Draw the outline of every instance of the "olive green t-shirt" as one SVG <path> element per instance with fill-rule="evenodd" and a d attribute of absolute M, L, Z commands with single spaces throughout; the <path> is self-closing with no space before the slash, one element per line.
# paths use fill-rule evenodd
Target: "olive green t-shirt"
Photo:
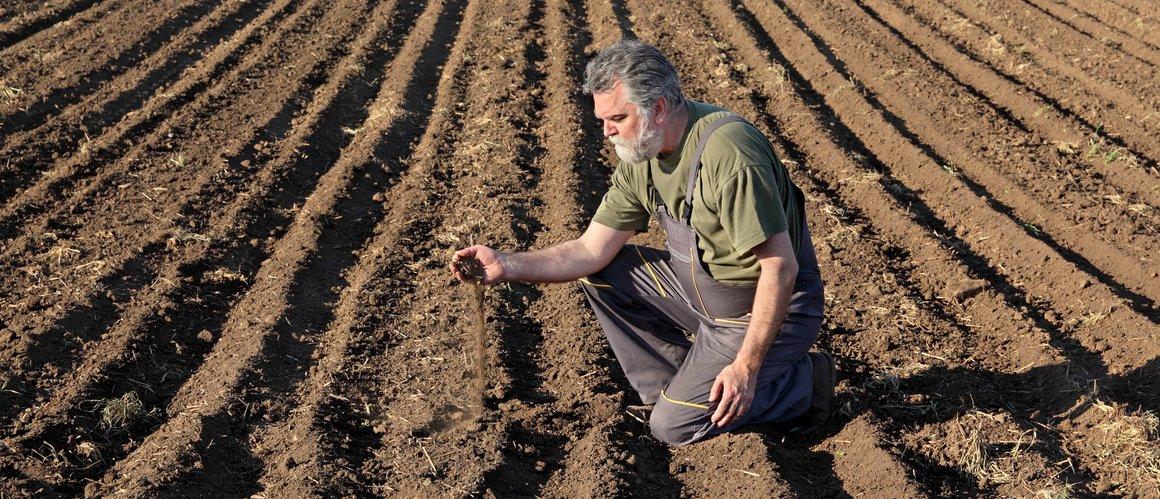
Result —
<path fill-rule="evenodd" d="M 692 202 L 691 224 L 699 236 L 699 245 L 707 270 L 719 282 L 734 285 L 752 285 L 761 273 L 752 248 L 775 234 L 788 230 L 796 254 L 800 245 L 801 227 L 801 193 L 790 181 L 787 171 L 777 158 L 762 133 L 747 122 L 733 122 L 718 128 L 709 139 L 701 159 L 702 165 Z M 610 186 L 592 220 L 616 230 L 646 230 L 648 219 L 655 214 L 660 204 L 666 205 L 671 216 L 680 219 L 689 210 L 684 201 L 690 164 L 702 131 L 716 120 L 734 114 L 710 104 L 688 101 L 689 120 L 682 142 L 668 157 L 632 164 L 620 162 L 612 177 Z"/>

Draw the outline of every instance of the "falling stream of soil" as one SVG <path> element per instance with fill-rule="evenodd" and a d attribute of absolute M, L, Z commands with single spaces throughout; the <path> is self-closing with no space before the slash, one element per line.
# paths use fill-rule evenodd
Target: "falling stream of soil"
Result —
<path fill-rule="evenodd" d="M 482 415 L 484 406 L 485 370 L 484 318 L 485 319 L 483 300 L 483 287 L 479 284 L 473 284 L 472 289 L 473 303 L 475 315 L 474 327 L 474 338 L 476 359 L 475 382 L 475 388 L 476 402 L 478 409 L 477 417 Z"/>
<path fill-rule="evenodd" d="M 457 270 L 464 276 L 473 281 L 472 288 L 474 318 L 475 378 L 474 382 L 476 406 L 479 410 L 475 413 L 477 418 L 482 415 L 484 405 L 485 375 L 485 358 L 484 325 L 485 316 L 483 301 L 483 288 L 481 283 L 485 276 L 485 272 L 482 263 L 476 258 L 472 257 L 456 261 Z"/>

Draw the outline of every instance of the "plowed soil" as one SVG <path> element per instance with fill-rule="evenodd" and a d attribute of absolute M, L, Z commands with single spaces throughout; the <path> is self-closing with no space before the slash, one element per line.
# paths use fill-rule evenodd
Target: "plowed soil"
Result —
<path fill-rule="evenodd" d="M 1160 495 L 1160 210 L 1160 20 L 1153 0 L 694 0 L 430 0 L 62 1 L 7 1 L 0 16 L 0 496 L 76 495 L 297 497 L 306 495 L 569 496 L 985 496 Z M 840 413 L 820 431 L 803 437 L 762 426 L 679 449 L 658 444 L 624 408 L 637 402 L 575 284 L 487 287 L 483 407 L 479 407 L 473 297 L 446 269 L 452 250 L 479 241 L 507 250 L 543 247 L 581 234 L 607 185 L 613 158 L 580 88 L 584 64 L 597 50 L 626 35 L 656 44 L 677 64 L 688 96 L 732 109 L 762 128 L 808 198 L 807 213 L 827 287 L 827 317 L 819 346 L 838 359 Z M 640 241 L 659 242 L 656 228 Z"/>

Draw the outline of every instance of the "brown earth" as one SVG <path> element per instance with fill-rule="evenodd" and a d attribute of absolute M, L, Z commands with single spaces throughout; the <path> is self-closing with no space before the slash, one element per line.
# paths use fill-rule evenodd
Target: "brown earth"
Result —
<path fill-rule="evenodd" d="M 0 8 L 0 464 L 0 495 L 195 495 L 273 497 L 309 495 L 571 496 L 1160 495 L 1160 262 L 1160 171 L 1159 22 L 1151 0 L 934 0 L 700 0 L 696 2 L 548 0 L 263 0 L 236 2 L 10 1 Z M 834 354 L 840 367 L 839 414 L 822 431 L 800 437 L 761 427 L 679 449 L 660 445 L 623 409 L 636 401 L 575 285 L 488 287 L 483 408 L 478 406 L 471 287 L 456 284 L 446 268 L 452 250 L 476 241 L 511 250 L 541 247 L 575 237 L 585 228 L 609 179 L 611 156 L 579 85 L 587 57 L 624 35 L 659 45 L 679 67 L 688 96 L 738 111 L 764 130 L 803 191 L 827 288 L 827 319 L 819 347 Z M 640 241 L 657 244 L 656 229 Z"/>

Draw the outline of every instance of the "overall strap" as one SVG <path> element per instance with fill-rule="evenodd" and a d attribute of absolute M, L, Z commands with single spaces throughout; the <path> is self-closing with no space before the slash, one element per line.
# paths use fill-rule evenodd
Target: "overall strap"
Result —
<path fill-rule="evenodd" d="M 731 115 L 719 119 L 708 126 L 700 135 L 699 140 L 690 164 L 685 200 L 686 212 L 683 219 L 686 225 L 690 224 L 692 211 L 693 189 L 695 187 L 701 165 L 701 157 L 710 137 L 716 129 L 726 124 L 734 122 L 746 122 L 742 117 L 735 115 Z"/>

